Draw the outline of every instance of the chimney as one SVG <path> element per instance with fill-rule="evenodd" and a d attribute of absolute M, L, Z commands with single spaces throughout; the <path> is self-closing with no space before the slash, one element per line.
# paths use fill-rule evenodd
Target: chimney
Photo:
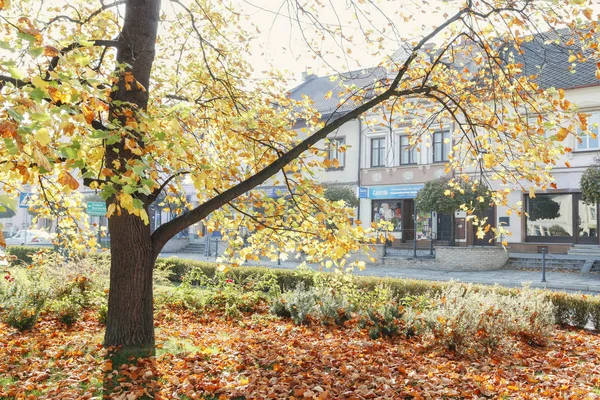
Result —
<path fill-rule="evenodd" d="M 316 78 L 317 77 L 315 74 L 309 73 L 307 71 L 303 71 L 305 72 L 302 72 L 302 81 L 305 82 L 309 81 Z"/>

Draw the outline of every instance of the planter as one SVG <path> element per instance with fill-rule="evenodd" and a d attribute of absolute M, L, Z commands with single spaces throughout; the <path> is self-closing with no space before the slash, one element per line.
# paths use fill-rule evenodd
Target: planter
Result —
<path fill-rule="evenodd" d="M 436 263 L 439 269 L 447 270 L 470 271 L 481 271 L 502 269 L 509 257 L 508 252 L 504 249 L 500 247 L 454 247 L 438 246 L 436 249 Z"/>

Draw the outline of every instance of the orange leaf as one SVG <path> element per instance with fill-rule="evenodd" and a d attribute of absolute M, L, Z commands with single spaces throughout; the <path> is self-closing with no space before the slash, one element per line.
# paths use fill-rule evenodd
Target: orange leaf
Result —
<path fill-rule="evenodd" d="M 6 244 L 4 236 L 2 231 L 0 231 L 0 246 L 6 248 Z"/>
<path fill-rule="evenodd" d="M 54 47 L 49 45 L 46 45 L 44 48 L 44 55 L 50 57 L 55 57 L 59 55 L 59 51 Z"/>
<path fill-rule="evenodd" d="M 91 124 L 94 119 L 95 115 L 94 114 L 94 110 L 85 104 L 83 104 L 81 108 L 85 119 L 88 124 Z"/>
<path fill-rule="evenodd" d="M 61 171 L 58 178 L 58 182 L 62 185 L 65 186 L 69 186 L 72 190 L 76 190 L 79 186 L 79 184 L 77 181 L 69 172 L 65 171 Z"/>
<path fill-rule="evenodd" d="M 14 138 L 17 134 L 16 124 L 15 124 L 11 121 L 3 121 L 0 125 L 0 135 L 4 138 Z"/>
<path fill-rule="evenodd" d="M 556 135 L 556 140 L 561 141 L 562 141 L 568 136 L 569 132 L 569 130 L 563 127 L 562 129 L 561 127 Z"/>
<path fill-rule="evenodd" d="M 108 372 L 112 371 L 112 362 L 111 360 L 107 360 L 103 365 L 102 367 L 102 371 L 104 372 Z"/>

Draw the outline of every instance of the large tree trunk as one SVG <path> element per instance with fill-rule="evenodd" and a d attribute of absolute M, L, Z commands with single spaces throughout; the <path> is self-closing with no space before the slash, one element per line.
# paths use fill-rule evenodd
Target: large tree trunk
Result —
<path fill-rule="evenodd" d="M 109 217 L 109 231 L 111 238 L 111 264 L 109 302 L 105 346 L 121 346 L 120 355 L 149 355 L 154 353 L 153 298 L 152 293 L 152 273 L 156 256 L 153 250 L 150 226 L 137 216 L 128 213 L 124 208 Z M 109 121 L 118 119 L 123 126 L 134 126 L 133 122 L 138 119 L 139 112 L 147 108 L 150 88 L 150 77 L 154 60 L 161 0 L 127 0 L 123 27 L 118 39 L 117 60 L 124 70 L 117 69 L 118 84 L 111 94 Z M 125 174 L 127 165 L 140 157 L 125 146 L 125 137 L 134 137 L 139 148 L 144 148 L 144 132 L 130 130 L 119 142 L 106 146 L 106 165 L 108 169 L 114 168 L 117 176 Z M 148 205 L 148 197 L 139 193 L 131 194 L 143 202 L 147 211 Z M 118 196 L 114 196 L 108 203 L 118 203 Z M 137 83 L 131 83 L 131 76 Z"/>
<path fill-rule="evenodd" d="M 138 217 L 124 211 L 121 216 L 113 215 L 109 220 L 109 230 L 111 234 L 111 262 L 109 299 L 107 325 L 105 336 L 105 346 L 123 346 L 122 350 L 133 355 L 150 355 L 154 353 L 154 336 L 152 280 L 152 276 L 155 259 L 152 247 L 150 226 L 146 224 Z"/>

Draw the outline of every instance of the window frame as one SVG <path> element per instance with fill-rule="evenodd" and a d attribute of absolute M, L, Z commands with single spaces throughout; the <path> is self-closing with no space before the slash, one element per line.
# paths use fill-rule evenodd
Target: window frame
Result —
<path fill-rule="evenodd" d="M 592 151 L 596 151 L 600 150 L 600 110 L 595 110 L 593 111 L 588 111 L 589 116 L 587 117 L 588 121 L 588 129 L 596 134 L 596 138 L 593 138 L 587 134 L 582 136 L 582 132 L 578 126 L 577 131 L 577 137 L 576 142 L 575 151 L 580 152 Z M 595 147 L 590 147 L 589 142 L 594 139 L 597 143 Z M 578 140 L 581 139 L 581 142 Z"/>
<path fill-rule="evenodd" d="M 327 156 L 327 160 L 333 161 L 334 159 L 338 159 L 338 167 L 331 166 L 326 169 L 329 170 L 343 170 L 345 166 L 346 153 L 339 150 L 340 147 L 345 145 L 345 136 L 336 137 L 328 138 L 328 142 L 326 145 Z"/>
<path fill-rule="evenodd" d="M 370 168 L 386 167 L 385 156 L 386 142 L 385 137 L 374 137 L 370 139 Z M 374 161 L 375 150 L 379 151 L 378 152 L 378 164 L 375 164 Z M 381 143 L 382 145 L 376 148 L 374 145 L 375 142 Z"/>
<path fill-rule="evenodd" d="M 416 146 L 410 146 L 410 136 L 406 135 L 399 135 L 400 153 L 399 157 L 399 161 L 400 165 L 414 165 L 418 163 L 416 159 L 417 155 Z M 408 162 L 405 162 L 405 153 L 408 157 Z"/>
<path fill-rule="evenodd" d="M 452 136 L 450 130 L 442 130 L 433 132 L 432 137 L 432 163 L 440 163 L 449 161 L 449 154 L 451 150 L 452 146 Z M 441 155 L 440 159 L 437 159 L 436 144 L 440 144 L 441 151 Z M 445 143 L 446 138 L 449 139 L 449 143 Z M 440 140 L 439 142 L 435 139 L 440 136 Z"/>

